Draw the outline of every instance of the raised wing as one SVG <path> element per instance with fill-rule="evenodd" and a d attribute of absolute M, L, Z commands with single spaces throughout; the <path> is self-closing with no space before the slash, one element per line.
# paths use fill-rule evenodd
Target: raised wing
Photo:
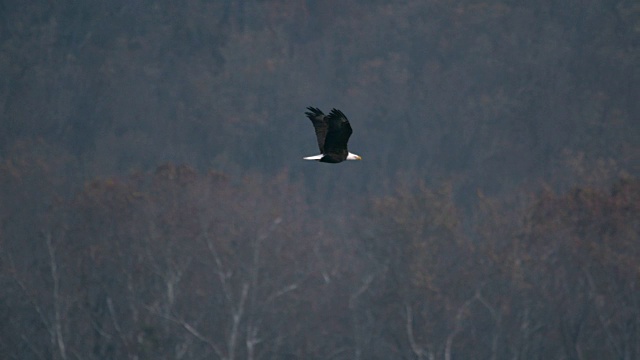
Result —
<path fill-rule="evenodd" d="M 328 130 L 327 118 L 322 111 L 317 108 L 311 107 L 307 107 L 309 111 L 305 113 L 312 123 L 314 127 L 316 135 L 319 148 L 321 154 L 324 154 L 325 139 L 327 134 Z"/>
<path fill-rule="evenodd" d="M 352 133 L 352 129 L 348 120 L 344 114 L 341 111 L 334 108 L 327 117 L 328 129 L 324 145 L 324 153 L 337 155 L 346 158 L 348 153 L 347 146 L 348 141 Z"/>

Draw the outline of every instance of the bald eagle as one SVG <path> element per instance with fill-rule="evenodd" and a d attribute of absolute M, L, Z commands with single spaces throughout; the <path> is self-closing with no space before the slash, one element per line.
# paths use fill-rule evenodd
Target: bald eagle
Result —
<path fill-rule="evenodd" d="M 345 160 L 361 160 L 361 157 L 348 151 L 347 147 L 347 143 L 352 133 L 352 129 L 347 118 L 340 110 L 332 109 L 329 115 L 325 116 L 323 112 L 317 108 L 311 107 L 307 107 L 309 111 L 305 113 L 312 123 L 314 127 L 317 139 L 319 149 L 321 154 L 313 156 L 304 157 L 305 160 L 315 160 L 328 163 L 339 163 Z"/>

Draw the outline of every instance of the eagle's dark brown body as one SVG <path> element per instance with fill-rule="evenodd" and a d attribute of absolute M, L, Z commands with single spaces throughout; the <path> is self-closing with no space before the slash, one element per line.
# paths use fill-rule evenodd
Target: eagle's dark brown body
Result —
<path fill-rule="evenodd" d="M 306 157 L 307 160 L 315 160 L 328 163 L 339 163 L 346 160 L 360 160 L 361 157 L 348 151 L 347 144 L 350 137 L 353 131 L 347 118 L 340 110 L 333 108 L 328 116 L 317 108 L 311 107 L 307 107 L 309 111 L 305 113 L 312 123 L 314 127 L 317 139 L 318 145 L 321 155 Z"/>

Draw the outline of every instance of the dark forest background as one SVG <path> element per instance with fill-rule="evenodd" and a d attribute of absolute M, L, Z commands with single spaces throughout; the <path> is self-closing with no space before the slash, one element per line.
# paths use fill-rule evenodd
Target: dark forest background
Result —
<path fill-rule="evenodd" d="M 13 359 L 640 359 L 640 6 L 636 0 L 568 0 L 564 1 L 464 0 L 345 1 L 331 0 L 202 0 L 26 1 L 2 0 L 0 10 L 0 355 Z M 330 165 L 300 160 L 317 152 L 312 126 L 304 114 L 306 106 L 343 109 L 355 129 L 349 147 L 364 161 Z"/>

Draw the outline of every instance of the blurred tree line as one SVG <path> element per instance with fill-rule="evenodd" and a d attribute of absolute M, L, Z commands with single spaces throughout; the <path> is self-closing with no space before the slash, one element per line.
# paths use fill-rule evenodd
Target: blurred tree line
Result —
<path fill-rule="evenodd" d="M 0 2 L 0 287 L 0 352 L 11 359 L 504 359 L 640 359 L 640 180 L 640 71 L 640 7 L 631 0 L 551 1 L 445 1 L 191 0 L 176 5 L 168 1 L 7 1 Z M 344 110 L 355 129 L 350 145 L 365 161 L 335 166 L 303 162 L 299 158 L 316 152 L 313 131 L 303 112 L 308 105 Z"/>

